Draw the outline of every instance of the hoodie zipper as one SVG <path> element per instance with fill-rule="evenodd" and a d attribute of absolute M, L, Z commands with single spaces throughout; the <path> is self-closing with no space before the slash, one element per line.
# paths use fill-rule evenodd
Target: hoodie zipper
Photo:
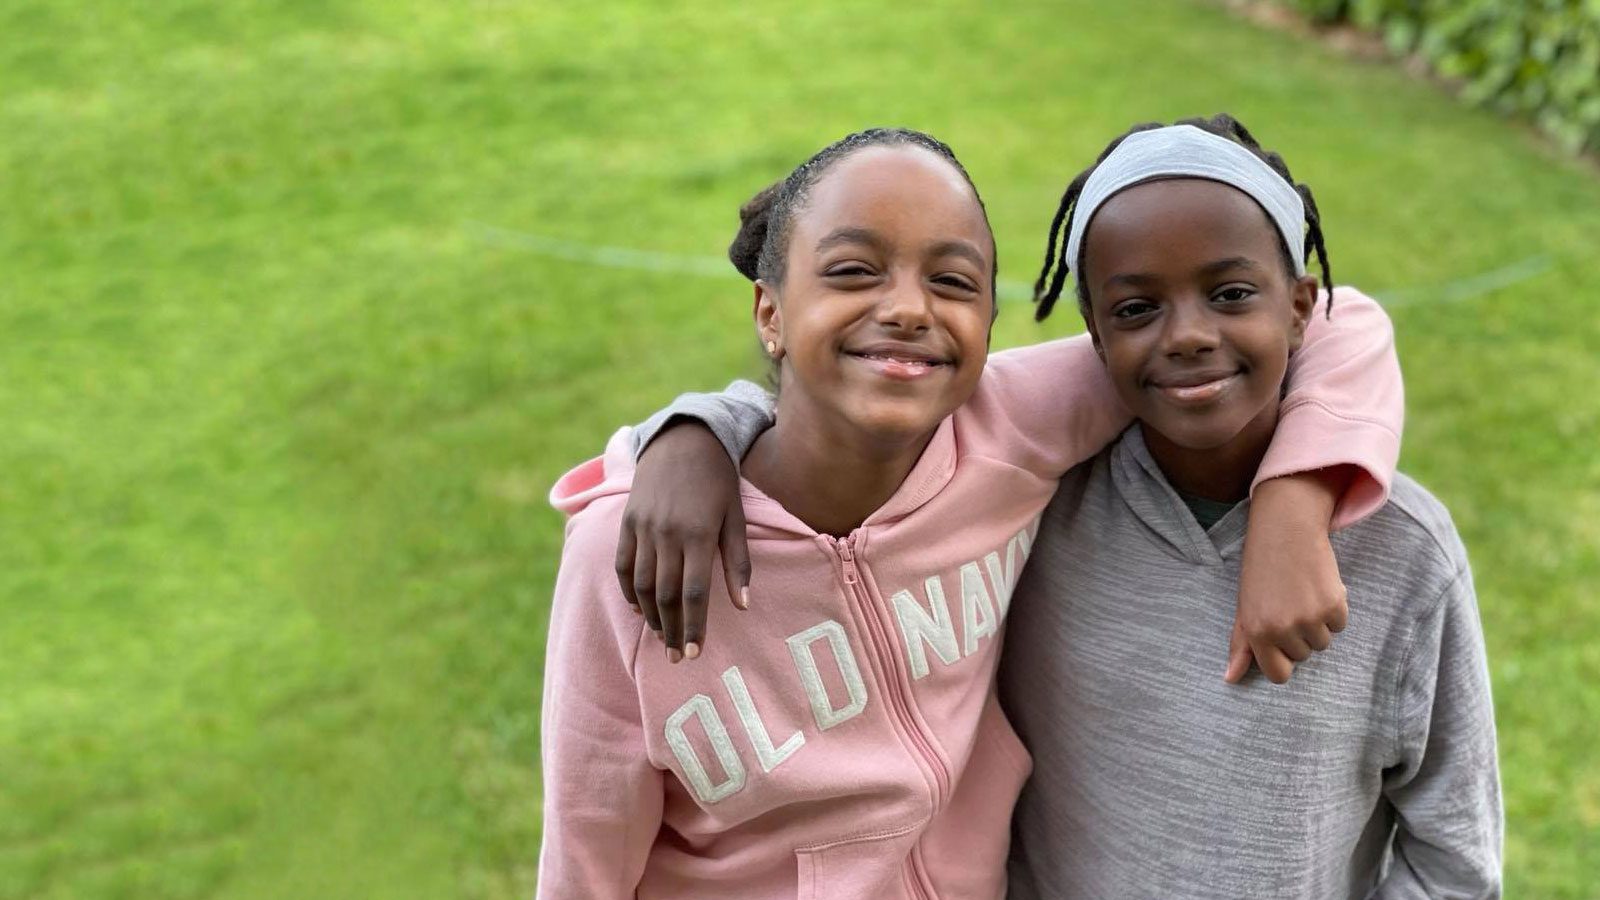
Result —
<path fill-rule="evenodd" d="M 924 732 L 913 713 L 906 672 L 901 672 L 894 644 L 878 614 L 877 607 L 861 580 L 855 553 L 855 531 L 842 539 L 830 538 L 840 558 L 845 585 L 863 610 L 870 637 L 880 656 L 885 658 L 884 666 L 891 682 L 890 704 L 904 732 L 909 736 L 917 754 L 922 758 L 933 773 L 932 800 L 935 813 L 942 805 L 949 791 L 949 774 L 933 746 L 931 737 Z M 914 852 L 907 855 L 907 876 L 915 894 L 920 897 L 929 896 L 923 886 L 926 882 L 919 855 Z"/>

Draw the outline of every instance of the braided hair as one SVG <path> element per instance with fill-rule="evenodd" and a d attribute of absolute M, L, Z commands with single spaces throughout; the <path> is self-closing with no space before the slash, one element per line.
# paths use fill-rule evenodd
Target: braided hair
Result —
<path fill-rule="evenodd" d="M 738 271 L 752 281 L 760 279 L 776 286 L 784 279 L 788 244 L 796 212 L 804 206 L 811 190 L 833 164 L 860 150 L 875 146 L 910 146 L 928 150 L 951 164 L 971 188 L 988 226 L 987 211 L 970 176 L 948 145 L 925 133 L 909 129 L 878 127 L 852 133 L 822 149 L 784 178 L 759 192 L 740 208 L 740 229 L 728 249 L 728 257 Z M 992 281 L 998 277 L 997 256 Z"/>
<path fill-rule="evenodd" d="M 1071 230 L 1077 202 L 1088 180 L 1099 164 L 1105 161 L 1127 137 L 1137 133 L 1167 127 L 1159 123 L 1138 124 L 1112 141 L 1101 153 L 1094 164 L 1073 179 L 1064 194 L 1051 224 L 1043 268 L 1034 286 L 1035 319 L 1041 321 L 1048 317 L 1061 293 L 1069 270 L 1082 275 L 1084 249 L 1080 248 L 1078 260 L 1067 260 L 1066 236 Z M 1314 250 L 1322 271 L 1322 282 L 1328 293 L 1327 315 L 1331 317 L 1333 288 L 1320 214 L 1309 186 L 1296 182 L 1283 158 L 1275 152 L 1262 148 L 1246 127 L 1228 113 L 1208 117 L 1183 119 L 1173 124 L 1192 126 L 1243 145 L 1289 183 L 1304 202 L 1307 231 L 1301 257 L 1308 261 Z M 1084 279 L 1076 277 L 1075 288 L 1081 312 L 1087 317 L 1089 313 L 1088 290 Z M 1285 265 L 1293 272 L 1294 262 L 1280 237 Z"/>

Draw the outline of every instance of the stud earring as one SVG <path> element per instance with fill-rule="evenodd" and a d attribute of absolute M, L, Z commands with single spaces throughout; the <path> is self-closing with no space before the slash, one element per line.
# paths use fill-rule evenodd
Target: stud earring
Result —
<path fill-rule="evenodd" d="M 776 342 L 772 340 L 769 340 L 764 344 L 769 356 L 775 356 L 778 351 L 778 346 Z"/>

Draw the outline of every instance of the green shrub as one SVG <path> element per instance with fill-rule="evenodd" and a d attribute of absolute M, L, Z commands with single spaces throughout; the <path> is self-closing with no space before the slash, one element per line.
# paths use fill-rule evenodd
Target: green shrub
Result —
<path fill-rule="evenodd" d="M 1288 0 L 1316 20 L 1325 23 L 1344 21 L 1379 31 L 1394 52 L 1419 54 L 1440 74 L 1464 83 L 1463 96 L 1472 102 L 1527 116 L 1571 151 L 1600 150 L 1600 0 Z"/>

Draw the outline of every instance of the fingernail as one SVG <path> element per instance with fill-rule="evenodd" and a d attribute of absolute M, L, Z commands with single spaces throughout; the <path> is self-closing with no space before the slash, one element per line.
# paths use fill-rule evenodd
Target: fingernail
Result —
<path fill-rule="evenodd" d="M 669 663 L 676 664 L 683 658 L 683 654 L 677 648 L 669 647 L 666 650 L 666 655 Z"/>
<path fill-rule="evenodd" d="M 750 609 L 750 594 L 748 586 L 740 588 L 740 598 L 739 607 L 744 610 Z"/>
<path fill-rule="evenodd" d="M 691 660 L 697 659 L 701 651 L 700 645 L 696 642 L 686 642 L 684 649 L 684 656 Z"/>

